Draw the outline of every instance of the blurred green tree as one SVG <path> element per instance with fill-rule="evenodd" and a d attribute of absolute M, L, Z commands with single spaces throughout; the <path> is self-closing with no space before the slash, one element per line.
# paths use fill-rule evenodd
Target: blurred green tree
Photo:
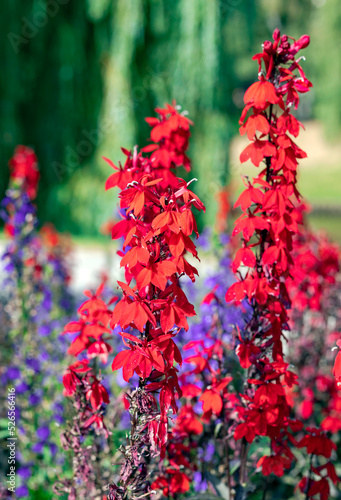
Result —
<path fill-rule="evenodd" d="M 341 75 L 341 57 L 340 53 L 341 41 L 341 33 L 340 29 L 341 19 L 341 3 L 337 0 L 315 0 L 317 7 L 313 20 L 312 27 L 312 36 L 316 41 L 314 54 L 315 72 L 316 81 L 315 86 L 316 110 L 316 117 L 324 123 L 327 138 L 334 140 L 339 137 L 341 128 L 341 88 L 339 79 Z"/>
<path fill-rule="evenodd" d="M 132 148 L 135 144 L 144 145 L 150 132 L 143 118 L 152 114 L 155 107 L 175 99 L 189 114 L 194 123 L 190 154 L 193 160 L 193 176 L 199 179 L 196 189 L 207 205 L 206 224 L 213 225 L 216 211 L 215 193 L 228 182 L 228 151 L 230 138 L 236 133 L 243 92 L 253 77 L 254 65 L 250 56 L 263 38 L 269 37 L 276 25 L 296 37 L 316 26 L 324 46 L 313 40 L 312 47 L 320 61 L 319 68 L 325 68 L 320 77 L 316 73 L 315 84 L 321 89 L 316 93 L 317 111 L 323 119 L 322 108 L 328 110 L 334 129 L 340 129 L 339 92 L 337 80 L 328 78 L 329 54 L 339 66 L 338 44 L 332 42 L 338 37 L 338 22 L 341 10 L 337 0 L 306 0 L 299 3 L 295 0 L 190 0 L 86 0 L 80 3 L 69 0 L 13 0 L 0 3 L 0 19 L 3 36 L 0 42 L 0 55 L 5 67 L 5 77 L 0 80 L 0 145 L 3 164 L 0 186 L 2 194 L 9 178 L 5 166 L 16 144 L 23 143 L 34 147 L 40 160 L 42 176 L 38 204 L 41 219 L 53 221 L 59 229 L 86 234 L 97 234 L 99 225 L 108 217 L 113 215 L 112 194 L 104 199 L 103 182 L 110 172 L 101 155 L 108 156 L 115 162 L 122 158 L 120 147 Z M 328 58 L 323 49 L 328 47 Z"/>
<path fill-rule="evenodd" d="M 155 107 L 175 99 L 188 113 L 194 124 L 190 155 L 193 159 L 193 176 L 199 179 L 196 189 L 207 206 L 206 224 L 214 225 L 217 191 L 227 184 L 228 176 L 228 150 L 230 137 L 236 130 L 236 116 L 240 104 L 241 88 L 247 83 L 250 65 L 239 72 L 240 59 L 249 54 L 254 43 L 255 24 L 258 18 L 254 0 L 199 0 L 192 2 L 185 0 L 117 0 L 115 2 L 88 0 L 88 13 L 95 24 L 108 18 L 111 34 L 104 67 L 105 96 L 97 128 L 97 165 L 105 178 L 108 174 L 107 165 L 99 158 L 102 154 L 116 161 L 122 158 L 120 147 L 132 148 L 135 144 L 144 145 L 149 134 L 148 126 L 144 122 L 144 117 L 152 114 Z M 89 206 L 86 186 L 97 184 L 98 172 L 90 165 L 77 173 L 70 180 L 70 192 L 64 191 L 64 196 L 70 196 L 77 189 L 79 193 L 78 206 L 79 224 L 85 212 L 94 208 Z M 102 204 L 102 194 L 100 190 L 97 208 Z M 103 220 L 105 214 L 97 212 Z M 91 220 L 90 213 L 85 219 Z"/>

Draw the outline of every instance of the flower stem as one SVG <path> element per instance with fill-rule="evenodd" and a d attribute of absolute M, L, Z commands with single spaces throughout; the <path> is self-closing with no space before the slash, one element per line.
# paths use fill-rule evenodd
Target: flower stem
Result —
<path fill-rule="evenodd" d="M 310 486 L 312 479 L 312 472 L 313 460 L 314 454 L 312 454 L 310 459 L 310 463 L 309 472 L 308 480 L 306 488 L 306 495 L 305 500 L 309 500 L 309 492 Z"/>

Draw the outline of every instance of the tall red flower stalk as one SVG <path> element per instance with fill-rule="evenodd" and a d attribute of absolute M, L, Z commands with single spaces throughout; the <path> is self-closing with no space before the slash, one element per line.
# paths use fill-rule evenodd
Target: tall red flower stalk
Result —
<path fill-rule="evenodd" d="M 169 432 L 168 427 L 169 411 L 178 412 L 176 399 L 181 396 L 176 365 L 182 362 L 181 354 L 173 339 L 181 328 L 188 329 L 187 318 L 196 314 L 179 285 L 179 278 L 186 274 L 193 282 L 198 271 L 185 259 L 187 251 L 197 258 L 196 248 L 190 236 L 194 233 L 198 236 L 195 218 L 192 211 L 193 207 L 203 211 L 204 205 L 189 188 L 189 184 L 174 174 L 175 167 L 184 166 L 188 172 L 191 164 L 186 154 L 190 132 L 190 120 L 175 107 L 168 105 L 163 109 L 156 109 L 159 118 L 150 118 L 146 120 L 152 128 L 150 138 L 152 143 L 140 151 L 135 148 L 133 152 L 122 150 L 127 157 L 124 166 L 117 167 L 108 160 L 109 164 L 117 171 L 108 178 L 106 189 L 117 186 L 122 190 L 119 195 L 122 220 L 113 227 L 112 235 L 114 239 L 124 237 L 121 265 L 125 270 L 125 282 L 117 282 L 123 293 L 122 299 L 116 304 L 111 321 L 112 328 L 120 327 L 123 341 L 126 348 L 117 354 L 112 365 L 113 370 L 123 368 L 123 377 L 127 382 L 136 374 L 139 380 L 138 385 L 127 397 L 131 422 L 131 429 L 127 445 L 121 448 L 124 458 L 118 483 L 110 485 L 109 498 L 116 500 L 149 496 L 150 489 L 146 463 L 150 456 L 164 455 Z"/>
<path fill-rule="evenodd" d="M 111 335 L 109 324 L 112 312 L 108 307 L 117 300 L 116 296 L 107 303 L 101 297 L 104 286 L 103 282 L 95 292 L 85 291 L 87 299 L 78 309 L 79 320 L 72 321 L 65 326 L 63 334 L 73 334 L 73 340 L 68 350 L 68 354 L 78 359 L 69 365 L 63 376 L 64 394 L 72 400 L 74 411 L 73 417 L 68 426 L 61 436 L 61 441 L 64 449 L 72 451 L 73 469 L 73 479 L 62 479 L 54 485 L 54 490 L 57 495 L 68 494 L 68 500 L 75 500 L 79 498 L 98 498 L 104 494 L 102 483 L 103 479 L 99 456 L 101 445 L 100 441 L 94 437 L 101 434 L 106 440 L 108 433 L 104 420 L 105 409 L 109 402 L 109 395 L 103 384 L 100 370 L 97 361 L 107 364 L 108 356 L 113 350 L 108 341 Z M 85 441 L 92 434 L 92 439 Z M 91 431 L 95 430 L 95 435 Z"/>
<path fill-rule="evenodd" d="M 270 438 L 271 455 L 262 457 L 258 464 L 266 476 L 272 472 L 280 477 L 290 467 L 294 457 L 288 445 L 296 443 L 292 433 L 302 428 L 302 423 L 290 418 L 291 409 L 286 396 L 286 391 L 297 383 L 297 375 L 288 369 L 289 365 L 284 361 L 282 340 L 288 327 L 288 311 L 290 301 L 286 283 L 293 265 L 292 252 L 293 237 L 298 231 L 298 226 L 302 221 L 301 213 L 297 208 L 301 198 L 296 186 L 298 160 L 307 156 L 291 138 L 298 136 L 301 124 L 292 113 L 293 108 L 297 109 L 299 102 L 299 94 L 307 92 L 312 85 L 307 79 L 297 57 L 298 52 L 309 44 L 309 38 L 306 34 L 297 41 L 281 35 L 277 28 L 273 34 L 273 42 L 267 41 L 263 44 L 263 51 L 252 58 L 259 64 L 259 78 L 246 92 L 244 98 L 245 106 L 240 120 L 242 136 L 245 132 L 251 142 L 240 155 L 241 163 L 250 160 L 258 168 L 262 163 L 264 167 L 252 181 L 245 179 L 246 188 L 238 198 L 235 207 L 241 207 L 243 213 L 236 221 L 233 235 L 242 234 L 242 247 L 237 251 L 233 266 L 239 280 L 229 288 L 226 294 L 226 300 L 239 302 L 246 299 L 252 307 L 252 314 L 241 334 L 236 350 L 243 368 L 248 371 L 238 411 L 240 422 L 235 429 L 234 438 L 241 441 L 240 466 L 237 493 L 243 491 L 247 481 L 247 447 L 258 436 L 266 436 Z M 331 446 L 331 441 L 321 434 L 321 439 L 325 446 Z M 320 450 L 309 447 L 307 452 L 319 454 Z M 310 479 L 304 484 L 308 495 Z M 311 430 L 313 436 L 320 431 Z M 306 441 L 313 439 L 307 434 Z M 301 440 L 300 447 L 305 446 Z"/>

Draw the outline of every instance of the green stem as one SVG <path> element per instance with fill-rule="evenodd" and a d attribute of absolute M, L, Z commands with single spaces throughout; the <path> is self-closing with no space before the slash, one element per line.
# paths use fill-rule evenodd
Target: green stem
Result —
<path fill-rule="evenodd" d="M 310 460 L 310 464 L 308 480 L 306 488 L 306 495 L 305 500 L 309 500 L 309 495 L 308 493 L 309 491 L 312 478 L 312 472 L 313 460 L 314 454 L 312 454 Z"/>

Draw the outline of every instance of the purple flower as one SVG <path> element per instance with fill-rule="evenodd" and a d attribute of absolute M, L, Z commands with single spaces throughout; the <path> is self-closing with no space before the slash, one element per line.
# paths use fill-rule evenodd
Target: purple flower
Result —
<path fill-rule="evenodd" d="M 26 485 L 21 485 L 20 487 L 16 488 L 16 498 L 21 498 L 28 497 L 29 493 L 29 491 Z"/>
<path fill-rule="evenodd" d="M 36 432 L 37 437 L 42 441 L 46 441 L 49 438 L 50 434 L 50 430 L 48 426 L 43 426 L 39 428 L 38 428 Z"/>
<path fill-rule="evenodd" d="M 202 249 L 205 251 L 206 251 L 210 250 L 211 246 L 211 240 L 210 242 L 211 236 L 211 232 L 212 234 L 211 228 L 207 227 L 206 227 L 199 236 L 199 237 L 197 240 L 197 245 Z"/>
<path fill-rule="evenodd" d="M 53 406 L 54 411 L 55 411 L 53 419 L 54 419 L 54 421 L 60 424 L 62 424 L 64 420 L 63 415 L 63 405 L 59 403 L 55 403 Z"/>
<path fill-rule="evenodd" d="M 194 411 L 199 414 L 203 411 L 202 409 L 203 405 L 204 404 L 200 401 L 197 401 L 193 406 Z"/>
<path fill-rule="evenodd" d="M 7 371 L 7 375 L 8 379 L 16 379 L 20 377 L 20 369 L 16 367 L 9 367 Z"/>
<path fill-rule="evenodd" d="M 193 475 L 194 490 L 199 493 L 199 492 L 206 491 L 207 489 L 207 482 L 203 477 L 201 473 L 202 472 L 196 471 Z"/>
<path fill-rule="evenodd" d="M 29 390 L 29 385 L 25 382 L 20 382 L 16 387 L 16 392 L 19 394 L 21 394 Z"/>
<path fill-rule="evenodd" d="M 124 412 L 122 415 L 122 417 L 119 425 L 121 429 L 126 429 L 130 428 L 131 423 L 130 422 L 130 416 L 128 412 Z"/>
<path fill-rule="evenodd" d="M 215 451 L 215 447 L 213 443 L 211 442 L 209 442 L 206 448 L 205 457 L 204 455 L 204 460 L 208 462 L 212 460 Z"/>
<path fill-rule="evenodd" d="M 24 466 L 19 468 L 18 468 L 17 472 L 20 477 L 24 479 L 27 479 L 31 477 L 31 470 L 30 466 Z"/>
<path fill-rule="evenodd" d="M 128 384 L 123 378 L 122 370 L 117 371 L 116 380 L 117 385 L 121 388 L 127 387 Z"/>
<path fill-rule="evenodd" d="M 56 455 L 58 449 L 56 444 L 54 443 L 49 443 L 49 446 L 51 453 L 53 456 Z"/>
<path fill-rule="evenodd" d="M 42 303 L 41 306 L 44 310 L 49 311 L 51 310 L 53 304 L 52 301 L 52 291 L 46 288 L 45 288 L 44 292 L 45 292 L 44 298 Z"/>
<path fill-rule="evenodd" d="M 32 446 L 32 451 L 38 454 L 40 454 L 42 452 L 44 445 L 44 443 L 37 443 Z"/>
<path fill-rule="evenodd" d="M 30 405 L 35 406 L 39 404 L 42 398 L 41 394 L 36 392 L 31 394 L 30 393 L 29 400 Z"/>
<path fill-rule="evenodd" d="M 60 423 L 58 424 L 62 424 L 64 421 L 63 415 L 58 414 L 54 414 L 54 418 L 55 422 Z"/>
<path fill-rule="evenodd" d="M 44 351 L 42 351 L 39 355 L 39 359 L 43 362 L 45 362 L 49 360 L 50 358 L 50 356 L 48 352 Z"/>
<path fill-rule="evenodd" d="M 230 235 L 224 233 L 220 235 L 220 240 L 223 245 L 227 245 L 230 241 Z"/>
<path fill-rule="evenodd" d="M 51 333 L 51 329 L 49 325 L 45 324 L 43 324 L 38 327 L 38 334 L 43 337 L 47 336 Z"/>
<path fill-rule="evenodd" d="M 29 358 L 31 359 L 26 359 L 26 365 L 33 369 L 35 373 L 39 373 L 41 369 L 39 361 L 35 358 Z"/>

